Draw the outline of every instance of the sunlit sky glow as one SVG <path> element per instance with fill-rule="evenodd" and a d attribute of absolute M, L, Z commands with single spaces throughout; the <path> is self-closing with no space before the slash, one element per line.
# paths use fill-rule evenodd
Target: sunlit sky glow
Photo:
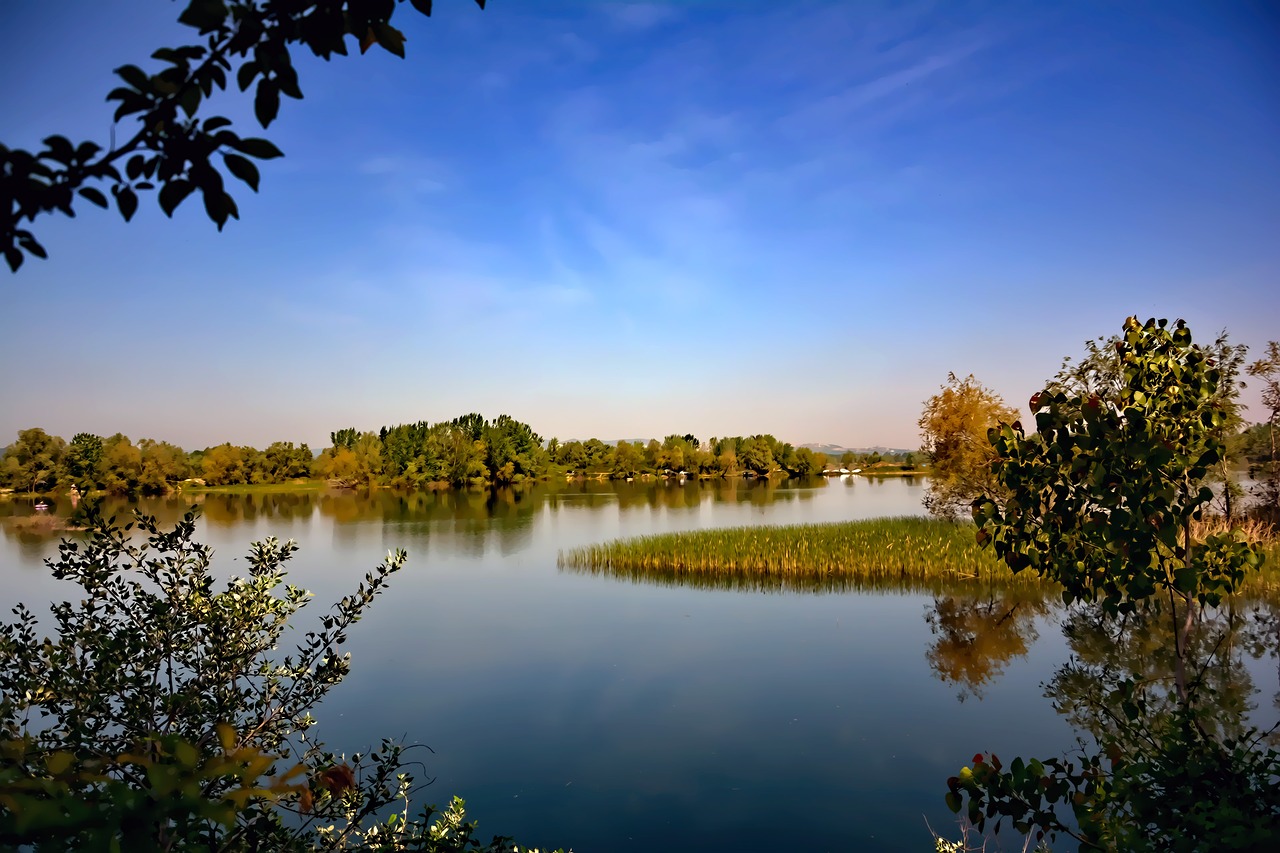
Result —
<path fill-rule="evenodd" d="M 952 372 L 975 375 L 1019 407 L 1086 339 L 1117 332 L 1125 315 L 1184 317 L 1203 341 L 1224 329 L 1255 352 L 1280 335 L 1280 42 L 1275 10 L 1262 3 L 1078 3 L 526 2 L 439 0 L 431 20 L 401 8 L 408 59 L 373 51 L 327 63 L 297 56 L 305 101 L 286 101 L 268 133 L 252 124 L 249 98 L 224 96 L 215 104 L 248 135 L 268 135 L 287 156 L 263 165 L 262 193 L 237 192 L 242 219 L 218 233 L 193 197 L 168 221 L 149 197 L 132 224 L 85 204 L 77 219 L 49 218 L 36 226 L 52 257 L 0 275 L 0 446 L 36 424 L 67 438 L 79 431 L 165 439 L 191 449 L 227 440 L 261 447 L 277 439 L 325 445 L 331 429 L 506 412 L 560 439 L 772 433 L 784 441 L 915 447 L 920 404 Z M 51 132 L 106 141 L 113 68 L 190 37 L 174 20 L 183 5 L 153 0 L 13 0 L 0 11 L 0 142 L 29 147 Z M 1252 388 L 1250 420 L 1263 417 Z"/>

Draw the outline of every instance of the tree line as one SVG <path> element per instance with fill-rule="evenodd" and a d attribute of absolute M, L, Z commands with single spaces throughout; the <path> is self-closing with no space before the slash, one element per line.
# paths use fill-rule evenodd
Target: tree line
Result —
<path fill-rule="evenodd" d="M 1211 432 L 1220 449 L 1213 465 L 1206 469 L 1203 480 L 1216 495 L 1213 508 L 1230 522 L 1239 514 L 1242 498 L 1253 497 L 1251 513 L 1280 522 L 1280 449 L 1276 442 L 1280 421 L 1280 342 L 1269 342 L 1264 357 L 1248 362 L 1246 346 L 1229 342 L 1225 331 L 1212 343 L 1202 347 L 1213 370 L 1216 384 L 1205 392 L 1206 403 L 1222 413 Z M 998 482 L 999 457 L 988 436 L 1003 423 L 1020 427 L 1017 411 L 971 375 L 961 379 L 952 373 L 937 394 L 926 400 L 919 424 L 931 476 L 924 504 L 929 513 L 942 517 L 966 516 L 977 498 L 987 496 L 1001 503 L 1008 495 Z M 1033 412 L 1046 395 L 1069 394 L 1091 408 L 1115 403 L 1131 378 L 1132 368 L 1120 335 L 1086 342 L 1086 354 L 1077 361 L 1066 359 L 1061 369 L 1028 404 Z M 1245 385 L 1242 372 L 1261 385 L 1264 419 L 1249 426 L 1245 421 L 1239 395 Z M 1255 482 L 1248 496 L 1236 480 L 1243 471 Z"/>
<path fill-rule="evenodd" d="M 348 427 L 331 432 L 330 445 L 317 454 L 305 443 L 277 441 L 263 449 L 227 443 L 192 451 L 153 438 L 135 441 L 119 433 L 106 438 L 83 431 L 67 441 L 38 427 L 22 430 L 0 457 L 0 487 L 32 493 L 101 491 L 122 496 L 166 494 L 188 479 L 215 486 L 289 483 L 301 479 L 324 479 L 343 487 L 384 486 L 408 489 L 476 485 L 507 485 L 565 475 L 622 479 L 646 476 L 729 477 L 816 476 L 835 461 L 826 454 L 787 443 L 767 434 L 699 439 L 691 434 L 670 434 L 660 441 L 545 440 L 527 424 L 505 414 L 491 420 L 473 412 L 451 420 L 385 426 L 375 432 Z M 846 466 L 894 463 L 911 470 L 915 463 L 914 455 L 846 454 L 838 462 Z"/>

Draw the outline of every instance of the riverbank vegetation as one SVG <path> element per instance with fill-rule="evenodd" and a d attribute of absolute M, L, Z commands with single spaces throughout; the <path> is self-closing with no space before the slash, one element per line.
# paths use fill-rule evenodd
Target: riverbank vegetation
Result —
<path fill-rule="evenodd" d="M 386 486 L 411 490 L 472 485 L 507 485 L 554 477 L 617 479 L 648 477 L 698 478 L 820 476 L 831 462 L 825 454 L 783 442 L 768 434 L 712 438 L 704 442 L 691 434 L 672 434 L 659 441 L 545 440 L 528 425 L 505 414 L 491 420 L 474 413 L 446 421 L 385 426 L 376 432 L 345 428 L 330 433 L 330 446 L 315 454 L 306 442 L 277 441 L 263 449 L 226 443 L 190 452 L 167 442 L 143 439 L 136 443 L 122 433 L 106 437 L 80 432 L 68 442 L 39 428 L 22 430 L 0 458 L 0 487 L 30 494 L 51 494 L 71 490 L 127 496 L 165 494 L 176 489 L 298 484 L 317 479 L 338 487 Z M 843 461 L 852 466 L 866 464 L 868 473 L 915 471 L 915 458 L 846 453 Z"/>

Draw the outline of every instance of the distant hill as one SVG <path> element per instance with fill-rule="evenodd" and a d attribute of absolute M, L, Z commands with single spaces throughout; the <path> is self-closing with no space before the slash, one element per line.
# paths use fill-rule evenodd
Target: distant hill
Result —
<path fill-rule="evenodd" d="M 847 452 L 858 454 L 880 453 L 881 455 L 898 454 L 903 454 L 911 452 L 918 452 L 918 449 L 894 448 L 882 446 L 866 447 L 848 447 L 832 444 L 807 443 L 800 446 L 832 456 L 838 457 Z"/>
<path fill-rule="evenodd" d="M 645 445 L 650 441 L 656 439 L 644 438 L 637 438 L 635 439 L 611 439 L 609 440 L 601 439 L 601 442 L 607 446 L 615 446 L 622 441 L 626 441 L 633 444 L 638 442 Z M 574 442 L 584 443 L 591 439 L 564 439 L 559 442 L 562 446 Z M 661 441 L 660 438 L 655 440 Z"/>

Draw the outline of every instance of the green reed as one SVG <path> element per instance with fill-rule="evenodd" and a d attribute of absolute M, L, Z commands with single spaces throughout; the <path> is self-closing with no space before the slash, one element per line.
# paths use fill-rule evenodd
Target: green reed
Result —
<path fill-rule="evenodd" d="M 1043 585 L 1033 573 L 1015 574 L 976 543 L 973 525 L 916 517 L 902 517 L 835 523 L 714 529 L 639 537 L 573 549 L 558 558 L 562 569 L 650 582 L 749 590 L 870 591 L 944 591 L 964 585 L 1005 589 L 1038 588 Z"/>
<path fill-rule="evenodd" d="M 799 591 L 822 592 L 863 591 L 948 593 L 975 588 L 994 591 L 1036 590 L 1057 596 L 1059 587 L 1029 571 L 1015 574 L 989 550 L 977 546 L 973 524 L 920 517 L 900 517 L 834 523 L 726 528 L 652 535 L 581 547 L 559 554 L 561 570 L 607 576 L 637 582 L 750 591 Z M 1280 548 L 1274 540 L 1259 546 L 1267 558 L 1263 571 L 1248 575 L 1239 592 L 1245 598 L 1280 599 Z"/>

